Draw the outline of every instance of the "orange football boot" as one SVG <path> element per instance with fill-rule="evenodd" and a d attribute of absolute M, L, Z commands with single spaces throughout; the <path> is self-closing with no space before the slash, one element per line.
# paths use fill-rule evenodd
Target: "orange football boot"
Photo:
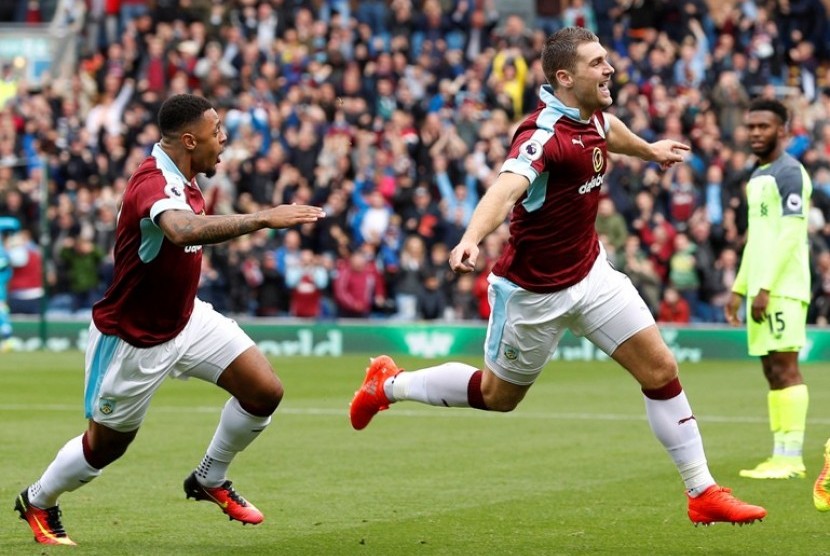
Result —
<path fill-rule="evenodd" d="M 366 376 L 360 388 L 355 394 L 350 405 L 350 420 L 354 429 L 360 430 L 366 427 L 374 416 L 380 411 L 388 409 L 390 403 L 384 391 L 384 383 L 401 372 L 390 356 L 381 355 L 371 360 L 366 372 Z"/>
<path fill-rule="evenodd" d="M 232 486 L 232 482 L 228 480 L 218 487 L 212 488 L 201 485 L 197 480 L 195 470 L 184 480 L 184 490 L 188 499 L 203 500 L 213 502 L 232 520 L 236 520 L 246 524 L 260 524 L 264 519 L 262 512 L 235 491 Z"/>
<path fill-rule="evenodd" d="M 762 507 L 748 504 L 734 497 L 731 493 L 731 489 L 716 485 L 712 485 L 697 497 L 688 496 L 688 516 L 695 525 L 701 524 L 708 525 L 717 522 L 748 524 L 758 520 L 762 520 L 767 514 L 766 510 Z"/>
<path fill-rule="evenodd" d="M 26 521 L 34 534 L 34 540 L 40 544 L 76 546 L 75 542 L 70 539 L 65 531 L 61 522 L 61 511 L 57 505 L 45 509 L 37 508 L 29 503 L 27 486 L 17 497 L 14 507 L 21 519 Z"/>

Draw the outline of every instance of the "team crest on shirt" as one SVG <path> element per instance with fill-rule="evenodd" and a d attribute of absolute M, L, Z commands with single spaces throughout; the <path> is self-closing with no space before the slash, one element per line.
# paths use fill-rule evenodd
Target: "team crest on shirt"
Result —
<path fill-rule="evenodd" d="M 102 414 L 107 415 L 112 414 L 115 408 L 116 402 L 115 400 L 108 398 L 101 398 L 99 401 L 99 410 Z"/>
<path fill-rule="evenodd" d="M 519 152 L 530 161 L 535 161 L 541 158 L 543 151 L 543 147 L 541 143 L 534 139 L 530 139 L 522 144 L 519 149 Z"/>
<path fill-rule="evenodd" d="M 518 355 L 518 349 L 514 346 L 504 344 L 503 355 L 504 353 L 505 358 L 512 361 L 517 359 Z"/>
<path fill-rule="evenodd" d="M 604 165 L 604 158 L 601 149 L 598 147 L 594 147 L 592 155 L 593 167 L 595 172 L 600 172 Z"/>

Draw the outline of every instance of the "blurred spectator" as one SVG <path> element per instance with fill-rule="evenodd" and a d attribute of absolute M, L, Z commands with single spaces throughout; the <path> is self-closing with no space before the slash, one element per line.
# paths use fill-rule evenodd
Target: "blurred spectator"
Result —
<path fill-rule="evenodd" d="M 524 90 L 528 69 L 528 64 L 523 56 L 521 48 L 517 47 L 512 49 L 500 50 L 493 59 L 490 85 L 497 91 L 502 92 L 508 96 L 511 102 L 510 113 L 516 117 L 523 114 Z"/>
<path fill-rule="evenodd" d="M 260 259 L 255 262 L 251 260 L 250 275 L 258 277 L 250 279 L 249 284 L 256 285 L 256 302 L 255 315 L 260 316 L 278 316 L 286 313 L 289 305 L 288 296 L 284 274 L 280 271 L 277 256 L 274 251 L 268 250 L 263 252 Z"/>
<path fill-rule="evenodd" d="M 678 233 L 674 239 L 674 252 L 671 256 L 669 264 L 669 287 L 675 290 L 685 301 L 690 311 L 697 305 L 698 301 L 700 283 L 696 263 L 696 256 L 697 246 L 693 244 L 685 233 Z"/>
<path fill-rule="evenodd" d="M 619 254 L 615 266 L 627 275 L 634 286 L 646 302 L 653 315 L 657 315 L 661 299 L 662 279 L 655 270 L 651 260 L 641 248 L 639 237 L 635 235 L 627 236 L 623 249 Z"/>
<path fill-rule="evenodd" d="M 415 190 L 413 198 L 413 204 L 404 211 L 403 216 L 403 227 L 404 233 L 418 235 L 423 238 L 428 246 L 440 239 L 442 230 L 442 220 L 440 212 L 432 201 L 432 197 L 428 188 L 423 185 L 419 185 Z"/>
<path fill-rule="evenodd" d="M 731 292 L 731 287 L 734 282 L 738 269 L 738 258 L 737 254 L 733 248 L 727 246 L 721 251 L 715 264 L 715 271 L 717 290 L 713 289 L 709 302 L 712 312 L 705 322 L 721 323 L 725 323 L 725 308 Z"/>
<path fill-rule="evenodd" d="M 459 17 L 454 15 L 453 21 L 459 26 L 467 29 L 466 38 L 463 49 L 466 60 L 470 62 L 475 61 L 492 47 L 492 38 L 493 32 L 498 22 L 498 12 L 495 8 L 495 2 L 491 0 L 485 0 L 482 7 L 470 2 L 472 8 Z M 560 0 L 541 0 L 536 4 L 555 4 Z M 459 5 L 469 3 L 462 1 Z"/>
<path fill-rule="evenodd" d="M 690 315 L 691 313 L 689 305 L 685 299 L 681 296 L 677 290 L 672 287 L 667 287 L 661 300 L 658 314 L 657 321 L 661 323 L 668 323 L 685 324 L 690 322 Z"/>
<path fill-rule="evenodd" d="M 351 225 L 351 229 L 358 244 L 368 241 L 374 244 L 379 244 L 390 222 L 392 211 L 379 189 L 371 189 L 365 196 L 361 190 L 365 183 L 356 183 L 352 199 L 357 209 Z"/>
<path fill-rule="evenodd" d="M 274 255 L 278 272 L 283 276 L 287 276 L 291 269 L 301 266 L 302 239 L 300 233 L 295 229 L 289 229 L 284 232 L 282 239 L 282 244 L 275 250 Z"/>
<path fill-rule="evenodd" d="M 599 200 L 596 224 L 596 229 L 598 234 L 606 237 L 610 245 L 612 245 L 616 253 L 622 250 L 628 236 L 628 232 L 625 220 L 617 211 L 613 201 L 608 197 L 604 197 Z"/>
<path fill-rule="evenodd" d="M 218 311 L 225 311 L 227 303 L 225 299 L 227 287 L 223 274 L 218 271 L 214 265 L 212 253 L 204 252 L 202 259 L 202 265 L 197 295 L 201 300 L 211 304 Z"/>
<path fill-rule="evenodd" d="M 395 273 L 391 275 L 392 281 L 391 289 L 394 293 L 396 308 L 395 318 L 406 320 L 415 320 L 418 314 L 417 307 L 419 296 L 424 287 L 424 282 L 429 270 L 425 245 L 420 236 L 410 235 L 404 241 L 401 250 L 399 264 Z"/>
<path fill-rule="evenodd" d="M 337 316 L 343 318 L 368 318 L 375 307 L 382 307 L 386 301 L 386 292 L 384 282 L 372 260 L 367 260 L 366 254 L 357 250 L 346 258 L 341 259 L 337 262 L 336 273 L 333 283 L 334 299 L 337 310 Z"/>
<path fill-rule="evenodd" d="M 0 64 L 0 109 L 4 108 L 7 103 L 15 98 L 17 94 L 19 79 L 12 63 L 5 61 Z"/>
<path fill-rule="evenodd" d="M 460 275 L 453 272 L 447 263 L 449 259 L 449 247 L 445 244 L 441 242 L 437 242 L 430 247 L 429 256 L 429 273 L 436 277 L 440 288 L 448 299 L 451 295 L 455 284 Z"/>
<path fill-rule="evenodd" d="M 691 167 L 685 163 L 680 163 L 667 172 L 664 179 L 669 182 L 670 201 L 669 214 L 672 226 L 678 230 L 687 230 L 688 222 L 700 202 L 700 195 L 695 184 Z"/>
<path fill-rule="evenodd" d="M 813 303 L 810 312 L 811 313 L 809 322 L 823 326 L 827 326 L 830 321 L 830 251 L 823 251 L 817 256 L 816 263 L 816 275 L 813 281 Z"/>
<path fill-rule="evenodd" d="M 7 243 L 9 257 L 13 271 L 8 284 L 8 303 L 11 313 L 36 314 L 41 313 L 41 305 L 44 300 L 45 292 L 43 277 L 43 261 L 40 250 L 26 228 L 8 238 Z"/>
<path fill-rule="evenodd" d="M 723 219 L 724 203 L 729 200 L 725 198 L 725 193 L 723 189 L 723 172 L 721 168 L 715 164 L 706 169 L 706 181 L 704 191 L 706 215 L 706 219 L 713 225 L 720 225 Z"/>
<path fill-rule="evenodd" d="M 289 268 L 285 277 L 285 285 L 290 291 L 290 297 L 289 314 L 294 317 L 309 318 L 316 318 L 322 316 L 333 316 L 329 314 L 324 315 L 325 300 L 324 296 L 329 284 L 329 276 L 328 271 L 314 252 L 308 249 L 303 249 L 300 254 L 299 263 Z"/>
<path fill-rule="evenodd" d="M 436 320 L 444 318 L 448 306 L 448 302 L 438 277 L 435 271 L 427 274 L 423 284 L 423 288 L 417 293 L 417 311 L 420 318 L 424 320 Z"/>
<path fill-rule="evenodd" d="M 11 278 L 13 270 L 12 263 L 6 244 L 8 235 L 19 229 L 20 224 L 17 219 L 8 217 L 0 217 L 0 353 L 7 347 L 6 340 L 12 335 L 12 328 L 8 303 L 8 284 Z"/>
<path fill-rule="evenodd" d="M 101 292 L 101 274 L 100 270 L 105 254 L 92 240 L 89 233 L 83 233 L 75 238 L 66 238 L 59 253 L 59 258 L 65 266 L 66 276 L 69 290 L 72 296 L 72 312 L 89 311 Z"/>
<path fill-rule="evenodd" d="M 709 52 L 708 40 L 699 21 L 695 19 L 690 19 L 688 25 L 691 33 L 683 37 L 679 57 L 674 66 L 674 81 L 679 89 L 697 89 L 703 82 L 705 76 L 707 56 Z"/>
<path fill-rule="evenodd" d="M 562 22 L 564 27 L 583 27 L 588 29 L 595 33 L 598 32 L 596 17 L 593 7 L 590 0 L 571 0 L 568 6 L 562 14 Z"/>
<path fill-rule="evenodd" d="M 471 274 L 465 274 L 458 277 L 458 279 L 455 283 L 448 301 L 450 310 L 448 317 L 454 320 L 476 320 L 480 318 L 479 313 L 479 301 L 474 290 L 475 286 L 475 277 Z"/>

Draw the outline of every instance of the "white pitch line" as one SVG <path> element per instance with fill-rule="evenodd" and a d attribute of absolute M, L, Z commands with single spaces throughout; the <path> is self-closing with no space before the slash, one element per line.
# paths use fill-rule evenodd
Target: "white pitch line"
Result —
<path fill-rule="evenodd" d="M 485 419 L 495 418 L 504 419 L 568 421 L 646 421 L 645 415 L 598 413 L 584 413 L 519 411 L 505 414 L 490 412 L 456 410 L 443 408 L 426 408 L 422 410 L 404 409 L 397 408 L 384 413 L 384 417 L 413 417 Z M 17 412 L 83 412 L 83 405 L 55 404 L 0 404 L 0 411 Z M 304 416 L 348 416 L 348 408 L 324 408 L 316 407 L 300 408 L 280 407 L 276 413 Z M 764 416 L 747 416 L 743 417 L 708 415 L 704 415 L 699 418 L 702 423 L 749 424 L 766 424 L 769 420 Z M 173 414 L 196 413 L 221 413 L 221 405 L 186 407 L 176 406 L 152 406 L 149 413 L 168 413 Z M 830 425 L 830 418 L 808 418 L 809 424 Z"/>

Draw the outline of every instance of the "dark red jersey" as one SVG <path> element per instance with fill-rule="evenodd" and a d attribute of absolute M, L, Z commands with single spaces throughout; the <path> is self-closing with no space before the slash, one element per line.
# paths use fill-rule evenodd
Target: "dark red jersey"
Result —
<path fill-rule="evenodd" d="M 513 207 L 510 224 L 510 240 L 492 272 L 530 291 L 545 293 L 564 289 L 580 281 L 587 275 L 598 255 L 600 248 L 595 226 L 599 196 L 607 163 L 606 135 L 608 124 L 603 113 L 599 110 L 588 120 L 582 120 L 577 109 L 565 106 L 554 96 L 551 87 L 542 86 L 540 106 L 521 123 L 513 138 L 508 157 L 500 171 L 524 175 L 530 182 L 529 188 Z"/>
<path fill-rule="evenodd" d="M 102 333 L 116 336 L 137 347 L 148 347 L 166 342 L 174 337 L 184 328 L 192 313 L 199 280 L 202 255 L 202 246 L 179 247 L 169 241 L 157 224 L 158 215 L 167 210 L 188 210 L 200 214 L 204 213 L 205 201 L 195 180 L 189 182 L 157 143 L 149 157 L 145 159 L 129 180 L 124 196 L 118 219 L 114 252 L 114 278 L 104 297 L 92 307 L 94 324 Z"/>

